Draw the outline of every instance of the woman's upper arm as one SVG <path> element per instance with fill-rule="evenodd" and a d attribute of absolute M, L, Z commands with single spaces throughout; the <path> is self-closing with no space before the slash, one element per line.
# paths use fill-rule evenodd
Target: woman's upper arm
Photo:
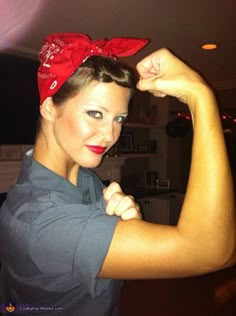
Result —
<path fill-rule="evenodd" d="M 105 278 L 129 279 L 130 278 L 150 278 L 159 277 L 167 268 L 168 262 L 173 259 L 175 251 L 177 256 L 178 253 L 175 240 L 178 239 L 178 233 L 176 227 L 159 225 L 137 220 L 124 221 L 120 220 L 117 225 L 109 250 L 105 259 L 101 270 L 99 276 Z M 172 253 L 172 258 L 167 256 Z M 161 267 L 164 268 L 161 273 Z"/>
<path fill-rule="evenodd" d="M 167 278 L 172 278 L 203 274 L 218 269 L 217 265 L 214 267 L 214 259 L 211 260 L 211 255 L 203 241 L 196 242 L 189 237 L 184 236 L 177 226 L 160 225 L 133 219 L 135 220 L 125 221 L 119 220 L 109 249 L 98 277 L 106 278 L 123 279 Z M 202 245 L 201 250 L 198 245 Z"/>

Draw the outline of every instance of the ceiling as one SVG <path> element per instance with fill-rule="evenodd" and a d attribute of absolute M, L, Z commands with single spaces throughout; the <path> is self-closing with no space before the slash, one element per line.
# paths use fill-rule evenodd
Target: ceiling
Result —
<path fill-rule="evenodd" d="M 167 47 L 204 75 L 212 84 L 236 87 L 236 43 L 235 39 L 236 31 L 236 0 L 124 0 L 101 0 L 97 1 L 79 0 L 0 0 L 1 19 L 0 24 L 1 33 L 0 46 L 1 51 L 9 50 L 35 58 L 45 36 L 50 33 L 57 32 L 80 32 L 87 33 L 92 39 L 108 38 L 122 36 L 145 37 L 150 38 L 150 44 L 141 52 L 134 57 L 130 57 L 125 60 L 134 66 L 141 58 L 161 47 Z M 214 51 L 204 51 L 199 48 L 204 42 L 215 42 L 219 44 L 219 48 Z"/>

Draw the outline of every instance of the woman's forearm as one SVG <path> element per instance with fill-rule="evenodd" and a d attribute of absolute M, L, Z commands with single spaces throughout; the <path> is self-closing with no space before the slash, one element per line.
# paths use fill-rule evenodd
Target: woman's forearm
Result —
<path fill-rule="evenodd" d="M 198 253 L 197 260 L 201 260 L 202 256 L 209 259 L 209 265 L 222 259 L 222 266 L 230 261 L 235 250 L 235 219 L 234 200 L 233 183 L 221 123 L 215 98 L 212 92 L 204 83 L 200 83 L 197 90 L 192 94 L 189 107 L 193 117 L 194 133 L 192 149 L 192 159 L 188 186 L 178 226 L 181 234 L 186 235 L 189 241 L 196 246 L 194 250 Z"/>

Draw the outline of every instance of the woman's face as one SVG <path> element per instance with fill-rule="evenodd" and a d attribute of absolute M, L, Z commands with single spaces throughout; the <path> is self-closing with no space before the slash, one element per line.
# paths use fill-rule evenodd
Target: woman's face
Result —
<path fill-rule="evenodd" d="M 54 122 L 54 135 L 61 157 L 68 162 L 75 162 L 80 166 L 93 168 L 99 165 L 103 156 L 117 141 L 121 131 L 122 125 L 128 114 L 128 104 L 130 96 L 130 89 L 119 86 L 113 82 L 111 83 L 103 83 L 93 82 L 80 91 L 79 94 L 65 103 L 62 108 L 57 108 L 58 113 Z"/>

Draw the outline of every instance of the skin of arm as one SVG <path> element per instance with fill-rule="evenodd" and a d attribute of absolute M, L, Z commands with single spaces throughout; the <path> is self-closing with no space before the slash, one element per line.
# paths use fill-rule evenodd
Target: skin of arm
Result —
<path fill-rule="evenodd" d="M 109 278 L 139 279 L 144 278 L 172 278 L 196 275 L 218 270 L 233 264 L 235 251 L 235 214 L 233 182 L 218 109 L 214 95 L 211 90 L 199 75 L 166 49 L 161 49 L 148 56 L 137 65 L 137 69 L 140 75 L 140 79 L 137 85 L 138 89 L 152 93 L 156 96 L 163 97 L 167 95 L 173 96 L 187 104 L 191 112 L 194 130 L 191 165 L 187 189 L 179 221 L 177 226 L 167 226 L 150 223 L 134 219 L 127 221 L 119 221 L 113 236 L 111 244 L 98 277 Z"/>

